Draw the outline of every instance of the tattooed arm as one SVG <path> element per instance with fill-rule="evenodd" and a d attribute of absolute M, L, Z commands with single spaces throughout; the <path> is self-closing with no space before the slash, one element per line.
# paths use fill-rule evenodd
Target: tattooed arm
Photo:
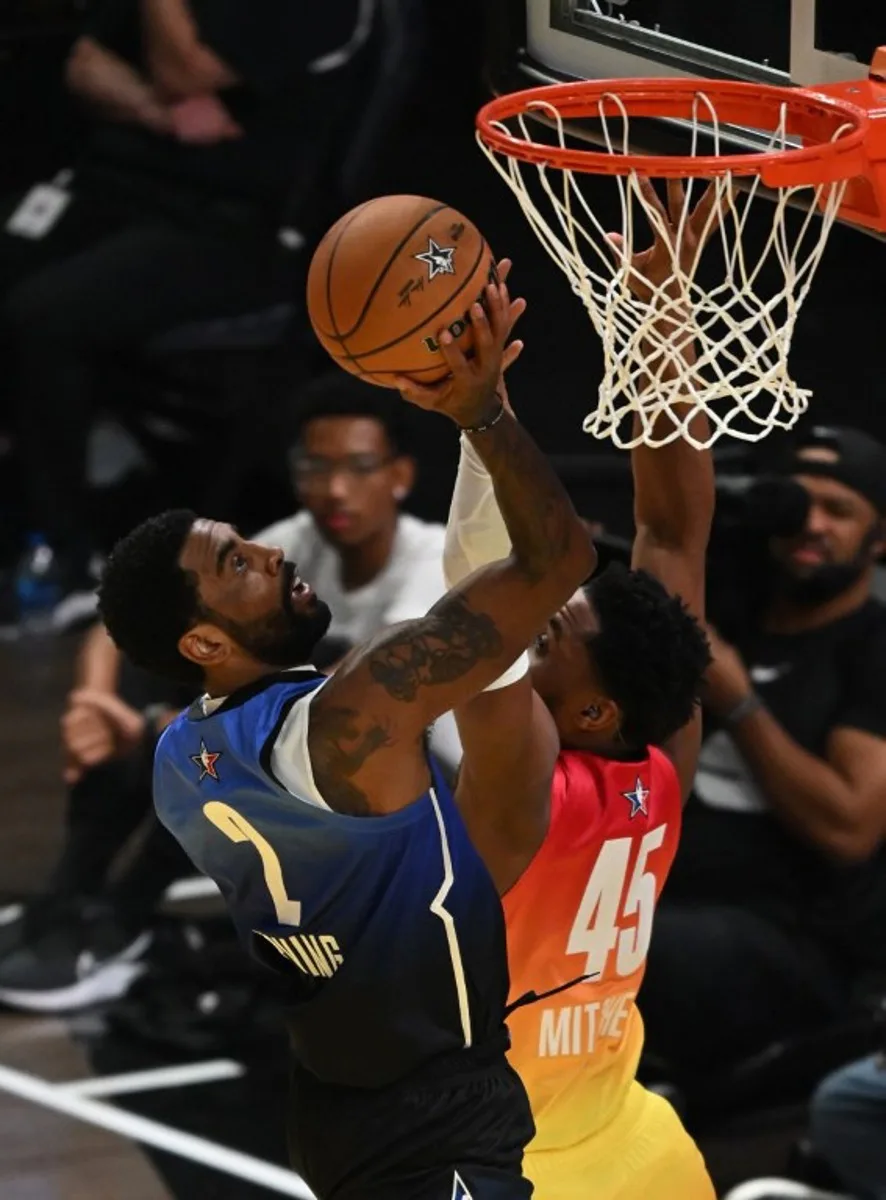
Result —
<path fill-rule="evenodd" d="M 533 688 L 525 659 L 521 670 L 512 670 L 492 687 L 467 700 L 455 712 L 463 753 L 455 794 L 472 839 L 501 893 L 505 892 L 523 872 L 544 839 L 548 829 L 552 779 L 560 747 L 558 730 L 550 713 Z M 448 522 L 443 570 L 448 584 L 453 587 L 479 568 L 509 553 L 510 544 L 489 475 L 471 447 L 464 440 Z"/>
<path fill-rule="evenodd" d="M 438 390 L 403 386 L 408 399 L 451 416 L 460 427 L 485 426 L 485 431 L 467 434 L 491 475 L 512 548 L 509 557 L 478 571 L 445 596 L 424 617 L 383 631 L 365 646 L 352 652 L 314 700 L 309 743 L 316 784 L 329 804 L 344 811 L 388 812 L 410 803 L 428 784 L 420 738 L 429 723 L 493 682 L 526 647 L 554 610 L 564 603 L 594 567 L 594 551 L 584 526 L 545 456 L 495 396 L 505 344 L 514 317 L 504 285 L 496 285 L 487 297 L 488 320 L 479 305 L 472 311 L 476 351 L 469 363 L 444 334 L 440 337 L 453 376 Z"/>

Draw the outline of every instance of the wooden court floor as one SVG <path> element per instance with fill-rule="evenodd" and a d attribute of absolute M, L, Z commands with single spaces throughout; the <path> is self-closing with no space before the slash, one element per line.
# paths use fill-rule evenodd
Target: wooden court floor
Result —
<path fill-rule="evenodd" d="M 51 867 L 62 833 L 64 793 L 59 780 L 58 719 L 71 674 L 74 642 L 37 642 L 0 645 L 0 802 L 3 852 L 0 861 L 0 897 L 16 899 L 34 892 Z M 147 1158 L 130 1142 L 0 1090 L 0 1194 L 4 1200 L 125 1200 L 169 1200 L 170 1192 Z M 88 1059 L 63 1021 L 2 1013 L 0 1017 L 0 1066 L 58 1084 L 83 1079 L 92 1074 Z"/>
<path fill-rule="evenodd" d="M 0 1011 L 0 1199 L 5 1200 L 252 1200 L 275 1195 L 311 1196 L 306 1186 L 285 1167 L 284 1111 L 285 1075 L 228 1057 L 192 1062 L 122 1041 L 107 1029 L 100 1011 L 59 1019 Z M 0 643 L 0 806 L 3 850 L 0 860 L 0 905 L 36 893 L 52 866 L 61 841 L 65 813 L 57 726 L 72 670 L 77 639 Z"/>

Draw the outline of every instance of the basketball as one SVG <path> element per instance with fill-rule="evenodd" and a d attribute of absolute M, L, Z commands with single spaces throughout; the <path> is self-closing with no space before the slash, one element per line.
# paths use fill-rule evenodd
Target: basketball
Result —
<path fill-rule="evenodd" d="M 444 378 L 449 370 L 439 350 L 438 337 L 447 328 L 465 352 L 472 347 L 470 308 L 496 276 L 493 256 L 483 236 L 462 214 L 442 203 L 422 197 L 395 194 L 372 200 L 347 213 L 328 231 L 313 256 L 308 276 L 307 301 L 311 324 L 321 344 L 342 368 L 378 386 L 396 387 L 394 375 L 405 375 L 427 384 Z"/>

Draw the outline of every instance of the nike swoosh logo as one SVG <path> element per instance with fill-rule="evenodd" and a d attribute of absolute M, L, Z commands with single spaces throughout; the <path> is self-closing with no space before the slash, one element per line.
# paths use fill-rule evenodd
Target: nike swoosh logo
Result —
<path fill-rule="evenodd" d="M 94 953 L 88 950 L 84 950 L 78 957 L 76 963 L 76 974 L 78 981 L 82 980 L 94 971 L 97 964 L 97 959 Z"/>
<path fill-rule="evenodd" d="M 750 676 L 753 682 L 760 684 L 765 684 L 773 682 L 787 674 L 791 669 L 791 664 L 781 664 L 776 666 L 755 666 L 750 669 Z"/>

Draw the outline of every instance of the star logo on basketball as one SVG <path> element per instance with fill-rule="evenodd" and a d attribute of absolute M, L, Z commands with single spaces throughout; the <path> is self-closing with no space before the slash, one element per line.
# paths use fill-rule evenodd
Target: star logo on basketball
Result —
<path fill-rule="evenodd" d="M 637 776 L 633 791 L 629 791 L 621 793 L 630 803 L 631 807 L 629 817 L 632 821 L 639 813 L 648 817 L 648 809 L 646 803 L 650 795 L 650 790 L 644 787 L 642 780 Z"/>
<path fill-rule="evenodd" d="M 457 247 L 440 247 L 433 238 L 429 237 L 427 251 L 412 256 L 417 260 L 427 265 L 428 269 L 428 278 L 430 282 L 439 275 L 455 275 L 454 256 Z"/>
<path fill-rule="evenodd" d="M 207 777 L 219 782 L 219 777 L 216 767 L 217 762 L 222 755 L 222 752 L 212 752 L 206 747 L 205 743 L 201 738 L 200 747 L 200 754 L 189 756 L 191 761 L 200 768 L 199 783 Z"/>

